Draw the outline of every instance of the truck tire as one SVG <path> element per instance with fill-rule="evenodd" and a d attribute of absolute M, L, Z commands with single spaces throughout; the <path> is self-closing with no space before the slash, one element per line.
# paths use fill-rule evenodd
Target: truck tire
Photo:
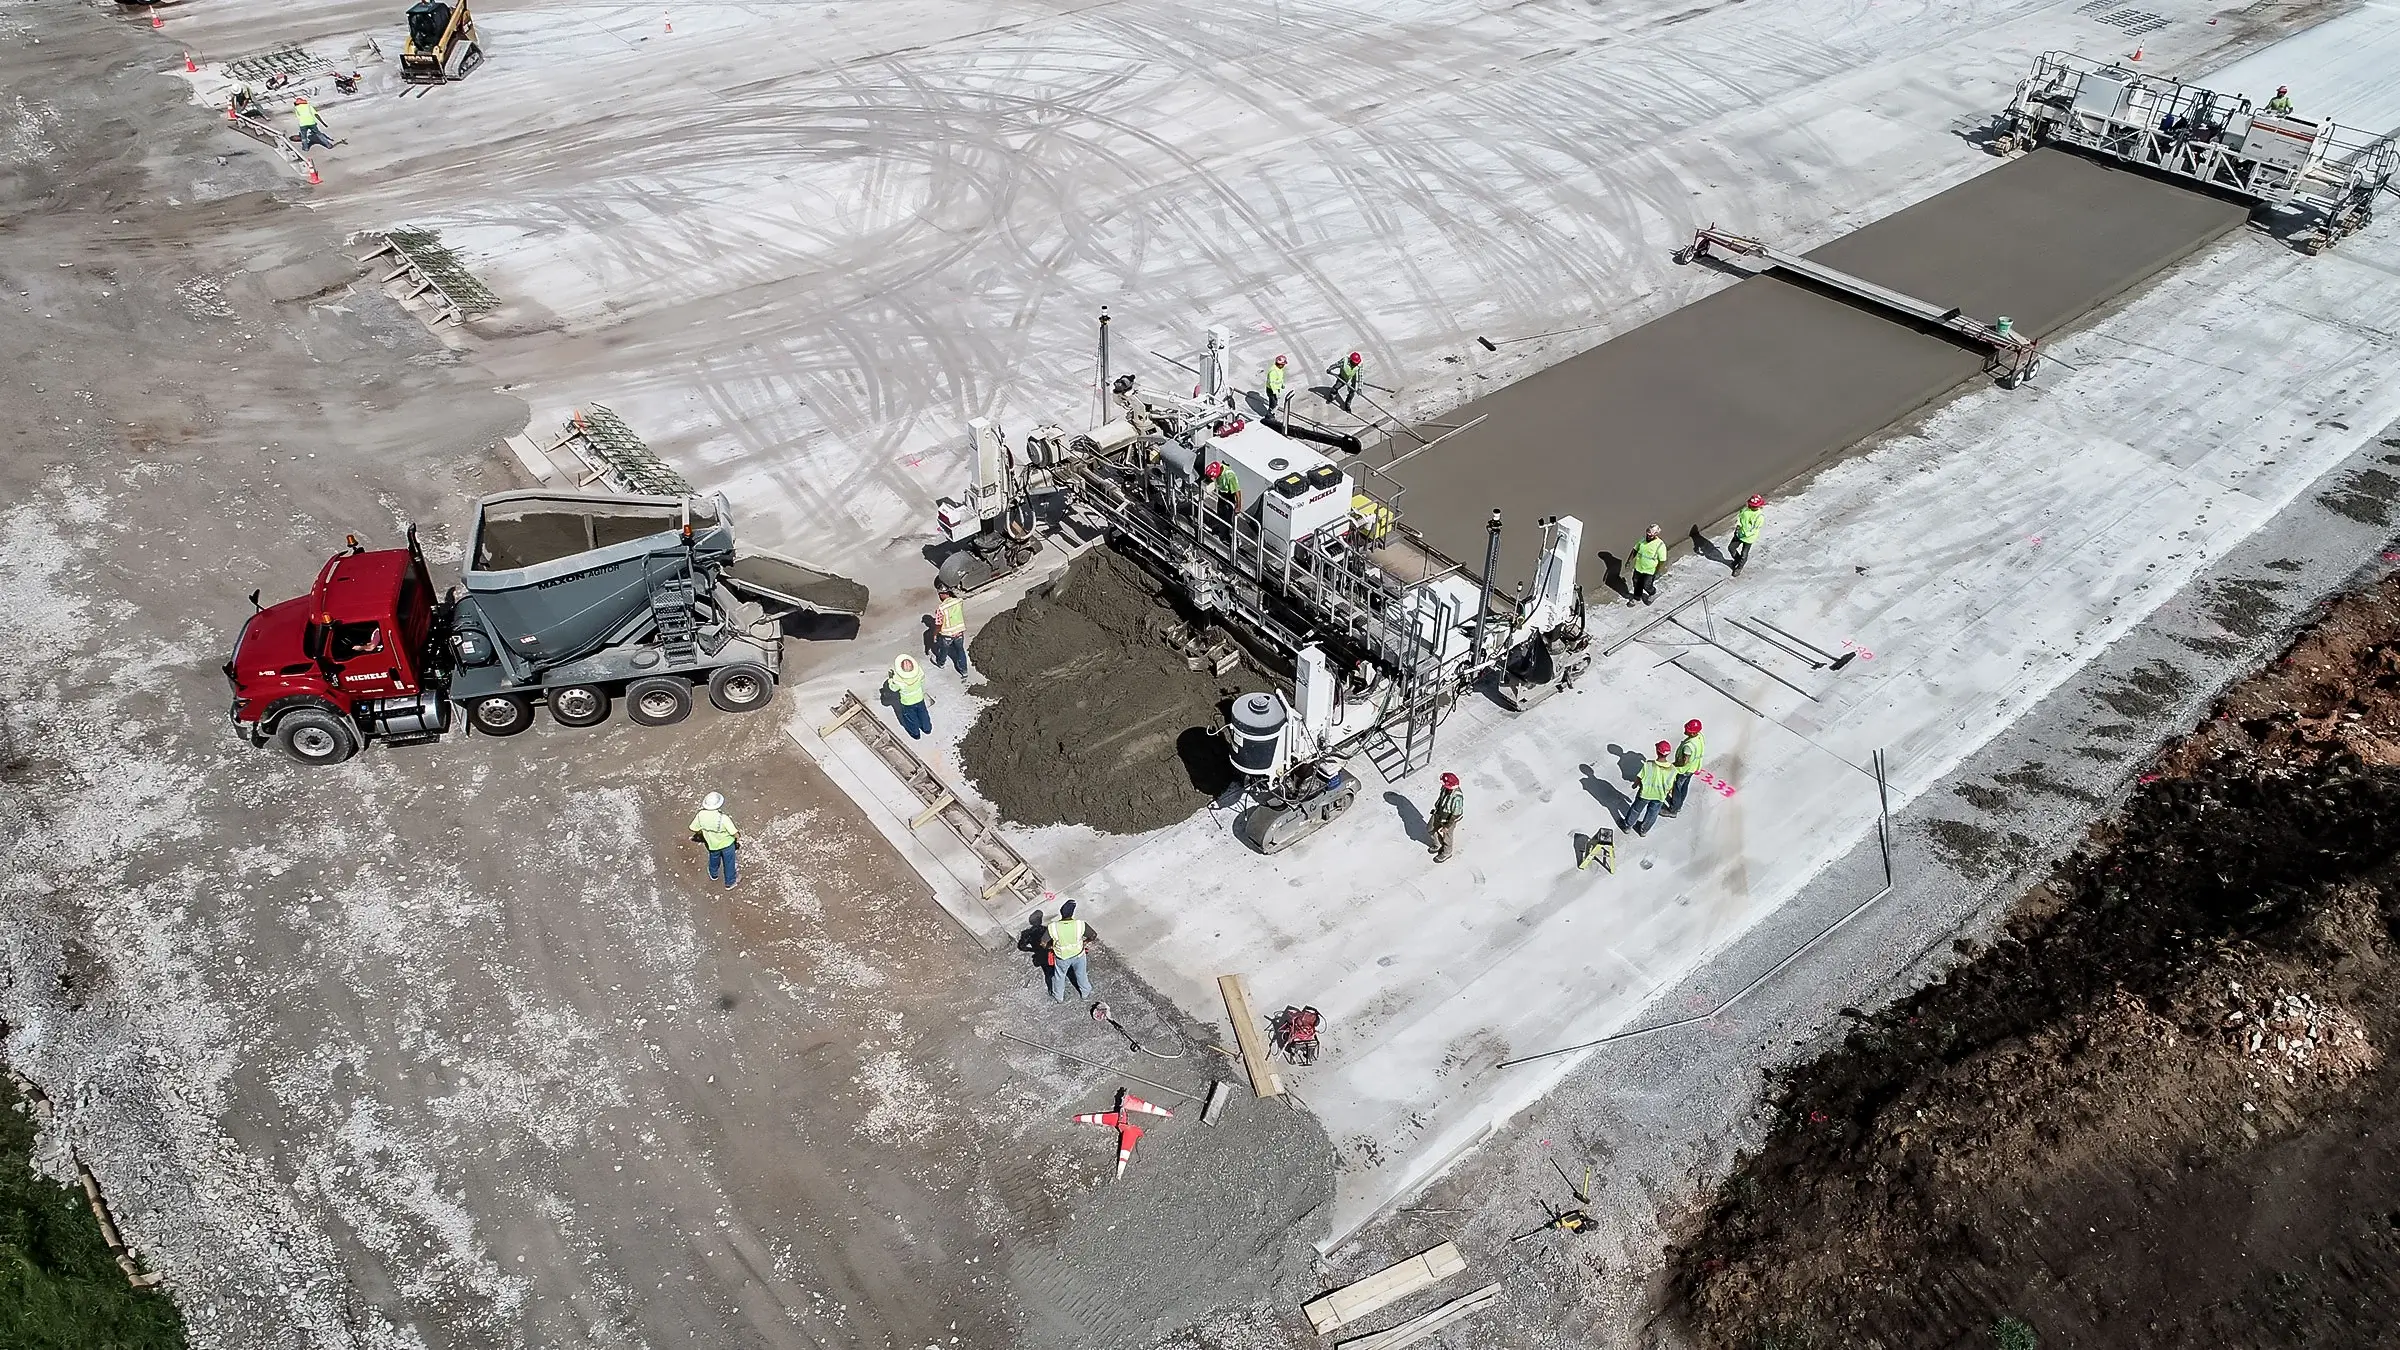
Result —
<path fill-rule="evenodd" d="M 527 730 L 533 723 L 532 702 L 522 695 L 493 695 L 474 700 L 468 707 L 469 720 L 476 730 L 496 738 L 513 736 Z"/>
<path fill-rule="evenodd" d="M 561 725 L 571 727 L 586 727 L 596 725 L 606 720 L 610 711 L 611 699 L 605 688 L 596 685 L 578 684 L 552 688 L 547 693 L 547 702 L 554 720 Z"/>
<path fill-rule="evenodd" d="M 713 706 L 722 712 L 735 713 L 753 711 L 766 706 L 773 696 L 775 684 L 772 674 L 760 665 L 749 662 L 739 662 L 716 670 L 709 680 L 709 697 Z"/>
<path fill-rule="evenodd" d="M 333 765 L 346 761 L 358 751 L 359 741 L 355 728 L 341 715 L 329 708 L 303 707 L 287 713 L 277 721 L 274 738 L 279 749 L 294 761 L 310 765 Z"/>
<path fill-rule="evenodd" d="M 679 678 L 668 676 L 652 676 L 631 682 L 624 691 L 628 719 L 643 726 L 664 726 L 682 722 L 692 710 L 693 698 L 690 684 Z"/>

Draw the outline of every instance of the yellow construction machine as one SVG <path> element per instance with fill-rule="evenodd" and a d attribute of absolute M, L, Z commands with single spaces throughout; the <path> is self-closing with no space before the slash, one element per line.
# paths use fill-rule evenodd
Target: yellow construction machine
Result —
<path fill-rule="evenodd" d="M 484 60 L 474 22 L 465 0 L 420 0 L 406 12 L 407 40 L 400 59 L 402 80 L 416 84 L 437 84 L 464 77 Z"/>

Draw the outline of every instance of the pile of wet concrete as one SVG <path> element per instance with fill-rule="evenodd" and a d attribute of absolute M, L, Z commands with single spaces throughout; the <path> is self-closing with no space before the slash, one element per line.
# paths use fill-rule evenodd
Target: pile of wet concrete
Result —
<path fill-rule="evenodd" d="M 1232 786 L 1223 740 L 1213 734 L 1232 695 L 1264 686 L 1246 664 L 1222 675 L 1194 668 L 1160 634 L 1196 624 L 1139 565 L 1105 547 L 1090 551 L 1014 607 L 984 624 L 972 641 L 971 658 L 984 683 L 975 691 L 993 700 L 960 744 L 965 774 L 1009 822 L 1023 825 L 1080 824 L 1114 835 L 1140 833 L 1182 820 Z"/>

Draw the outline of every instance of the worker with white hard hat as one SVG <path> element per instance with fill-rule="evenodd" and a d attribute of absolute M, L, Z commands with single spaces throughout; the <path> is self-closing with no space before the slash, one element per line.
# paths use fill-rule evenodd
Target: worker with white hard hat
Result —
<path fill-rule="evenodd" d="M 724 887 L 731 888 L 736 884 L 738 845 L 738 828 L 724 811 L 725 799 L 721 793 L 712 791 L 706 795 L 688 828 L 694 840 L 703 843 L 708 852 L 709 876 L 713 879 L 721 876 Z"/>
<path fill-rule="evenodd" d="M 912 740 L 917 739 L 933 731 L 924 683 L 924 671 L 913 656 L 903 655 L 896 660 L 886 681 L 886 687 L 894 696 L 898 719 Z"/>
<path fill-rule="evenodd" d="M 1628 603 L 1654 604 L 1657 572 L 1664 566 L 1667 550 L 1658 524 L 1648 526 L 1643 538 L 1632 553 L 1628 565 Z"/>

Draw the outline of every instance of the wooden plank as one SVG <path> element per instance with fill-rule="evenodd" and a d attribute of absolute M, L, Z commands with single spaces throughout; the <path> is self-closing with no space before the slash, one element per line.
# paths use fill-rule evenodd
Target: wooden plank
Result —
<path fill-rule="evenodd" d="M 945 788 L 929 803 L 925 809 L 910 821 L 909 828 L 912 833 L 934 819 L 946 808 L 957 800 L 953 793 Z"/>
<path fill-rule="evenodd" d="M 1019 877 L 1029 870 L 1028 864 L 1019 861 L 1004 875 L 983 889 L 981 898 L 988 901 L 1004 889 L 1010 889 Z"/>
<path fill-rule="evenodd" d="M 1452 1323 L 1498 1299 L 1502 1286 L 1495 1281 L 1416 1318 L 1389 1329 L 1336 1343 L 1339 1350 L 1401 1350 L 1421 1343 Z"/>
<path fill-rule="evenodd" d="M 839 715 L 832 721 L 818 729 L 818 734 L 821 739 L 829 738 L 854 718 L 866 710 L 866 705 L 851 694 L 837 710 Z"/>
<path fill-rule="evenodd" d="M 1367 1316 L 1465 1269 L 1465 1261 L 1453 1243 L 1445 1242 L 1308 1302 L 1303 1309 L 1314 1330 L 1321 1335 Z"/>
<path fill-rule="evenodd" d="M 1238 974 L 1221 975 L 1218 982 L 1254 1092 L 1259 1097 L 1282 1095 L 1284 1088 L 1271 1068 L 1267 1048 L 1261 1036 Z"/>

